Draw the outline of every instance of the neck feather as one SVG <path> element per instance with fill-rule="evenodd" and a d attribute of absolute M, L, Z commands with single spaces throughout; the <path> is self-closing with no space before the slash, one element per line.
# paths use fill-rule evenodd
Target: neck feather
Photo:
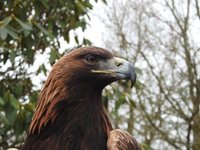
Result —
<path fill-rule="evenodd" d="M 31 136 L 43 139 L 49 139 L 53 138 L 58 140 L 58 143 L 63 144 L 70 149 L 106 149 L 106 144 L 108 135 L 112 127 L 107 115 L 107 113 L 102 103 L 101 96 L 101 89 L 95 88 L 88 90 L 84 89 L 80 84 L 79 86 L 71 88 L 56 86 L 60 89 L 53 89 L 45 88 L 42 90 L 36 112 L 33 118 L 30 128 L 30 132 L 29 137 Z M 47 87 L 52 87 L 50 82 Z M 70 95 L 66 93 L 73 93 Z M 62 136 L 62 139 L 58 138 Z M 54 91 L 53 93 L 49 91 Z M 55 136 L 60 135 L 57 137 Z"/>

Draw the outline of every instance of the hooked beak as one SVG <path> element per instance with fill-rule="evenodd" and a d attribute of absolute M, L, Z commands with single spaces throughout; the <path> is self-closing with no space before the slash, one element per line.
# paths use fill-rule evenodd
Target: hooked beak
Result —
<path fill-rule="evenodd" d="M 105 62 L 101 62 L 99 70 L 92 70 L 93 73 L 104 74 L 109 75 L 107 76 L 113 77 L 117 80 L 130 80 L 131 82 L 131 87 L 135 84 L 136 80 L 136 75 L 135 70 L 133 64 L 132 64 L 126 60 L 121 58 L 115 57 L 114 58 Z"/>

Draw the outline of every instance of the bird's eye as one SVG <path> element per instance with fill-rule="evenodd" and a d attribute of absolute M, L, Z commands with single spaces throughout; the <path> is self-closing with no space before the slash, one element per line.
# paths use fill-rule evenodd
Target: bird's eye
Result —
<path fill-rule="evenodd" d="M 91 55 L 87 55 L 85 58 L 85 60 L 89 63 L 96 63 L 97 62 L 97 58 L 95 56 Z"/>

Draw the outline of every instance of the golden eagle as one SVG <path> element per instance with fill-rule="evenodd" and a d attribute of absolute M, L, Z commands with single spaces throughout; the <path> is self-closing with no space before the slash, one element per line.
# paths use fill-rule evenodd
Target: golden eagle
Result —
<path fill-rule="evenodd" d="M 123 59 L 115 57 L 110 51 L 97 47 L 82 47 L 74 50 L 63 56 L 58 62 L 54 64 L 48 78 L 45 83 L 38 100 L 36 111 L 31 122 L 28 135 L 21 149 L 24 150 L 108 150 L 140 150 L 139 146 L 135 139 L 128 133 L 119 129 L 113 129 L 108 117 L 102 101 L 102 91 L 104 87 L 113 82 L 118 80 L 125 79 L 135 82 L 136 78 L 133 65 L 127 61 Z"/>

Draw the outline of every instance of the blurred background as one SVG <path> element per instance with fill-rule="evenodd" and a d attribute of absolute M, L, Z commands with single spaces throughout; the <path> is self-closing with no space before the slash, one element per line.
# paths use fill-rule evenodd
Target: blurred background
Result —
<path fill-rule="evenodd" d="M 0 150 L 3 150 L 9 147 L 19 147 L 26 136 L 29 124 L 33 115 L 38 95 L 41 88 L 48 75 L 52 65 L 65 53 L 74 48 L 86 45 L 93 45 L 103 47 L 112 50 L 115 55 L 125 58 L 132 62 L 136 67 L 138 79 L 134 88 L 130 89 L 127 82 L 121 82 L 115 83 L 105 89 L 103 93 L 103 100 L 115 128 L 121 128 L 126 130 L 134 136 L 142 145 L 145 150 L 200 150 L 200 2 L 196 0 L 102 0 L 58 0 L 1 0 L 0 3 Z"/>

